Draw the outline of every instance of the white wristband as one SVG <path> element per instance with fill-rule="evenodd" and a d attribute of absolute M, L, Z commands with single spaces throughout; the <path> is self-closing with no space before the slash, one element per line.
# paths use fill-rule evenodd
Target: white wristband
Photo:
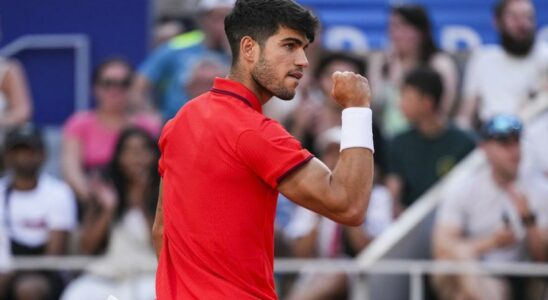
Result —
<path fill-rule="evenodd" d="M 349 148 L 353 148 L 357 147 L 370 149 L 374 152 L 373 136 L 372 129 L 372 111 L 370 108 L 360 107 L 351 107 L 343 110 L 342 115 L 341 138 L 340 151 Z"/>

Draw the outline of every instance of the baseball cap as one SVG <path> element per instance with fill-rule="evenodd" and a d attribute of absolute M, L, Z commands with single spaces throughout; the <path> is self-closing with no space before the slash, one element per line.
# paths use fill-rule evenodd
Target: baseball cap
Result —
<path fill-rule="evenodd" d="M 198 11 L 199 11 L 203 12 L 212 10 L 218 8 L 233 8 L 234 4 L 235 4 L 235 0 L 201 0 L 198 5 Z"/>
<path fill-rule="evenodd" d="M 36 149 L 43 149 L 44 145 L 42 136 L 42 132 L 38 128 L 31 124 L 28 124 L 12 129 L 7 133 L 5 141 L 5 149 L 12 149 L 17 146 L 27 146 Z"/>
<path fill-rule="evenodd" d="M 488 120 L 482 127 L 480 132 L 481 136 L 484 140 L 495 140 L 503 142 L 508 140 L 512 138 L 519 139 L 523 128 L 523 125 L 521 121 L 517 116 L 505 114 L 497 115 Z"/>

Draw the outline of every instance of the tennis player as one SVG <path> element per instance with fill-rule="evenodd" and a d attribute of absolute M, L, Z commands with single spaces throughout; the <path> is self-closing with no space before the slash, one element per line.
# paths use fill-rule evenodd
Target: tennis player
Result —
<path fill-rule="evenodd" d="M 227 78 L 216 78 L 211 90 L 187 103 L 164 127 L 159 143 L 162 154 L 159 169 L 162 179 L 159 205 L 153 230 L 156 250 L 159 255 L 156 286 L 158 300 L 186 299 L 216 300 L 277 299 L 273 277 L 273 231 L 277 196 L 279 191 L 296 203 L 340 223 L 355 226 L 363 222 L 372 184 L 373 166 L 372 118 L 370 108 L 370 92 L 367 80 L 362 76 L 348 72 L 333 74 L 333 98 L 343 107 L 341 153 L 337 166 L 332 172 L 320 161 L 314 157 L 278 123 L 262 115 L 262 106 L 273 96 L 286 100 L 292 99 L 305 69 L 308 65 L 305 50 L 313 40 L 318 23 L 312 13 L 291 0 L 237 0 L 231 13 L 225 18 L 225 29 L 233 55 L 232 67 Z"/>

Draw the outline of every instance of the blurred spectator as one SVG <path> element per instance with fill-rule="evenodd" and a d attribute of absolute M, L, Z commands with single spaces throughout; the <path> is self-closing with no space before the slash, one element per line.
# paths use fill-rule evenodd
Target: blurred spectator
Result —
<path fill-rule="evenodd" d="M 88 267 L 86 272 L 70 284 L 63 295 L 62 300 L 88 300 L 105 299 L 111 294 L 122 300 L 154 299 L 154 274 L 142 273 L 137 262 L 153 259 L 154 255 L 151 239 L 151 230 L 158 196 L 159 178 L 157 167 L 159 155 L 155 142 L 146 131 L 138 129 L 127 129 L 121 135 L 117 143 L 113 159 L 108 170 L 107 180 L 96 178 L 92 184 L 93 189 L 92 208 L 85 211 L 81 241 L 81 250 L 83 254 L 90 255 L 105 254 L 102 258 Z"/>
<path fill-rule="evenodd" d="M 449 172 L 452 168 L 474 148 L 474 141 L 460 130 L 452 126 L 439 113 L 443 91 L 442 79 L 438 73 L 431 69 L 423 67 L 414 70 L 407 74 L 403 83 L 401 109 L 413 128 L 396 136 L 389 146 L 386 184 L 395 200 L 395 214 L 397 215 L 404 209 L 409 206 L 439 179 Z"/>
<path fill-rule="evenodd" d="M 349 255 L 354 256 L 366 247 L 373 239 L 381 234 L 392 222 L 392 202 L 389 191 L 383 186 L 376 183 L 373 188 L 364 224 L 359 227 L 344 227 L 303 207 L 297 207 L 290 222 L 285 229 L 285 234 L 292 242 L 294 256 L 308 258 L 314 257 L 325 258 L 334 258 Z M 287 299 L 294 300 L 345 299 L 349 279 L 345 273 L 333 274 L 311 274 L 301 275 Z M 330 169 L 334 169 L 340 153 L 340 142 L 341 134 L 340 127 L 333 127 L 319 135 L 317 148 L 321 154 L 321 159 Z"/>
<path fill-rule="evenodd" d="M 205 55 L 192 63 L 189 79 L 187 81 L 186 88 L 189 98 L 192 99 L 210 90 L 216 77 L 222 77 L 226 75 L 228 71 L 228 66 L 222 61 L 218 59 L 218 57 Z"/>
<path fill-rule="evenodd" d="M 162 20 L 157 22 L 154 31 L 154 40 L 153 44 L 155 48 L 182 34 L 184 30 L 182 23 L 176 20 Z"/>
<path fill-rule="evenodd" d="M 18 62 L 0 57 L 0 129 L 2 132 L 2 142 L 6 129 L 24 124 L 26 122 L 31 118 L 32 103 L 24 71 L 22 67 Z"/>
<path fill-rule="evenodd" d="M 548 46 L 541 41 L 536 41 L 535 34 L 536 26 L 534 4 L 528 0 L 501 0 L 496 4 L 494 12 L 495 22 L 499 35 L 500 45 L 485 46 L 474 53 L 470 59 L 464 78 L 463 101 L 458 120 L 463 129 L 476 127 L 477 119 L 484 121 L 497 114 L 504 113 L 517 114 L 527 103 L 529 99 L 539 92 L 540 85 L 539 78 L 544 78 L 544 73 L 548 66 Z"/>
<path fill-rule="evenodd" d="M 82 203 L 86 203 L 91 198 L 91 188 L 88 181 L 89 175 L 99 171 L 111 160 L 117 138 L 123 129 L 132 125 L 144 128 L 155 136 L 159 133 L 161 123 L 159 119 L 147 113 L 128 114 L 128 91 L 132 78 L 132 67 L 124 60 L 115 58 L 107 60 L 98 66 L 93 75 L 93 89 L 97 102 L 97 107 L 93 110 L 78 112 L 71 116 L 64 126 L 63 131 L 62 167 L 64 177 L 76 193 L 78 200 Z"/>
<path fill-rule="evenodd" d="M 546 235 L 548 227 L 548 207 L 546 201 L 546 194 L 539 193 L 534 183 L 518 177 L 518 169 L 521 153 L 519 140 L 522 126 L 520 120 L 510 115 L 498 115 L 486 123 L 482 130 L 482 139 L 481 148 L 487 159 L 488 164 L 472 176 L 464 177 L 450 186 L 442 195 L 443 201 L 438 211 L 434 230 L 433 247 L 435 258 L 464 261 L 511 262 L 529 260 L 544 261 L 546 257 Z M 435 277 L 434 284 L 442 299 L 527 299 L 523 293 L 523 285 L 520 281 L 498 276 L 444 276 Z"/>
<path fill-rule="evenodd" d="M 10 128 L 22 125 L 30 119 L 32 108 L 32 103 L 28 86 L 23 68 L 18 62 L 0 57 L 0 154 L 2 150 L 5 134 Z M 0 175 L 3 170 L 3 164 L 0 162 Z"/>
<path fill-rule="evenodd" d="M 389 19 L 389 29 L 390 47 L 382 53 L 374 53 L 370 56 L 369 65 L 369 77 L 374 95 L 373 108 L 381 118 L 379 124 L 384 135 L 388 137 L 392 137 L 406 129 L 408 125 L 400 109 L 400 91 L 404 76 L 410 71 L 421 66 L 429 66 L 440 74 L 445 88 L 441 98 L 438 113 L 441 117 L 446 118 L 450 117 L 456 96 L 458 81 L 458 71 L 455 63 L 450 56 L 438 50 L 434 42 L 430 21 L 426 11 L 421 5 L 410 4 L 406 5 L 393 7 Z"/>
<path fill-rule="evenodd" d="M 181 106 L 191 99 L 186 88 L 194 62 L 206 55 L 211 56 L 216 56 L 229 67 L 229 46 L 224 31 L 224 17 L 230 12 L 235 0 L 202 0 L 199 5 L 198 22 L 201 31 L 193 31 L 178 36 L 154 51 L 140 66 L 134 83 L 132 87 L 132 100 L 136 109 L 151 109 L 156 106 L 161 112 L 163 119 L 167 120 L 174 116 Z M 156 98 L 153 102 L 150 98 Z M 154 97 L 150 95 L 154 93 Z"/>
<path fill-rule="evenodd" d="M 44 143 L 40 131 L 31 125 L 14 129 L 8 133 L 6 139 L 6 151 L 5 156 L 9 173 L 0 181 L 1 203 L 0 212 L 3 216 L 5 229 L 9 237 L 12 255 L 34 256 L 41 255 L 62 255 L 66 253 L 69 236 L 70 232 L 76 227 L 76 202 L 73 194 L 68 185 L 54 178 L 44 174 L 40 175 L 40 169 L 45 159 Z M 64 284 L 59 274 L 54 272 L 26 271 L 11 273 L 11 283 L 4 299 L 42 299 L 53 300 L 58 298 Z"/>

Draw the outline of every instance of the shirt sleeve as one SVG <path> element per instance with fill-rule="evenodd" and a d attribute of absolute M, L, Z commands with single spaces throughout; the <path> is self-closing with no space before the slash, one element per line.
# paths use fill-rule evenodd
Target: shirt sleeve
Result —
<path fill-rule="evenodd" d="M 63 136 L 79 139 L 83 139 L 85 136 L 85 132 L 89 126 L 89 114 L 85 113 L 77 113 L 71 116 L 67 121 L 63 127 Z"/>
<path fill-rule="evenodd" d="M 50 229 L 54 230 L 71 231 L 76 228 L 77 216 L 76 205 L 76 201 L 75 197 L 73 193 L 67 185 L 63 184 L 58 187 L 56 192 L 54 193 L 49 206 L 50 211 L 48 219 L 48 224 Z"/>
<path fill-rule="evenodd" d="M 264 130 L 247 130 L 240 134 L 236 146 L 236 151 L 244 163 L 257 175 L 273 188 L 276 188 L 279 183 L 288 175 L 293 171 L 297 169 L 314 157 L 308 150 L 302 148 L 301 144 L 278 124 L 269 124 Z"/>
<path fill-rule="evenodd" d="M 166 43 L 151 53 L 142 64 L 138 67 L 138 73 L 144 76 L 150 81 L 154 83 L 158 82 L 168 74 L 170 69 L 172 60 L 176 51 L 170 47 L 169 43 Z"/>

